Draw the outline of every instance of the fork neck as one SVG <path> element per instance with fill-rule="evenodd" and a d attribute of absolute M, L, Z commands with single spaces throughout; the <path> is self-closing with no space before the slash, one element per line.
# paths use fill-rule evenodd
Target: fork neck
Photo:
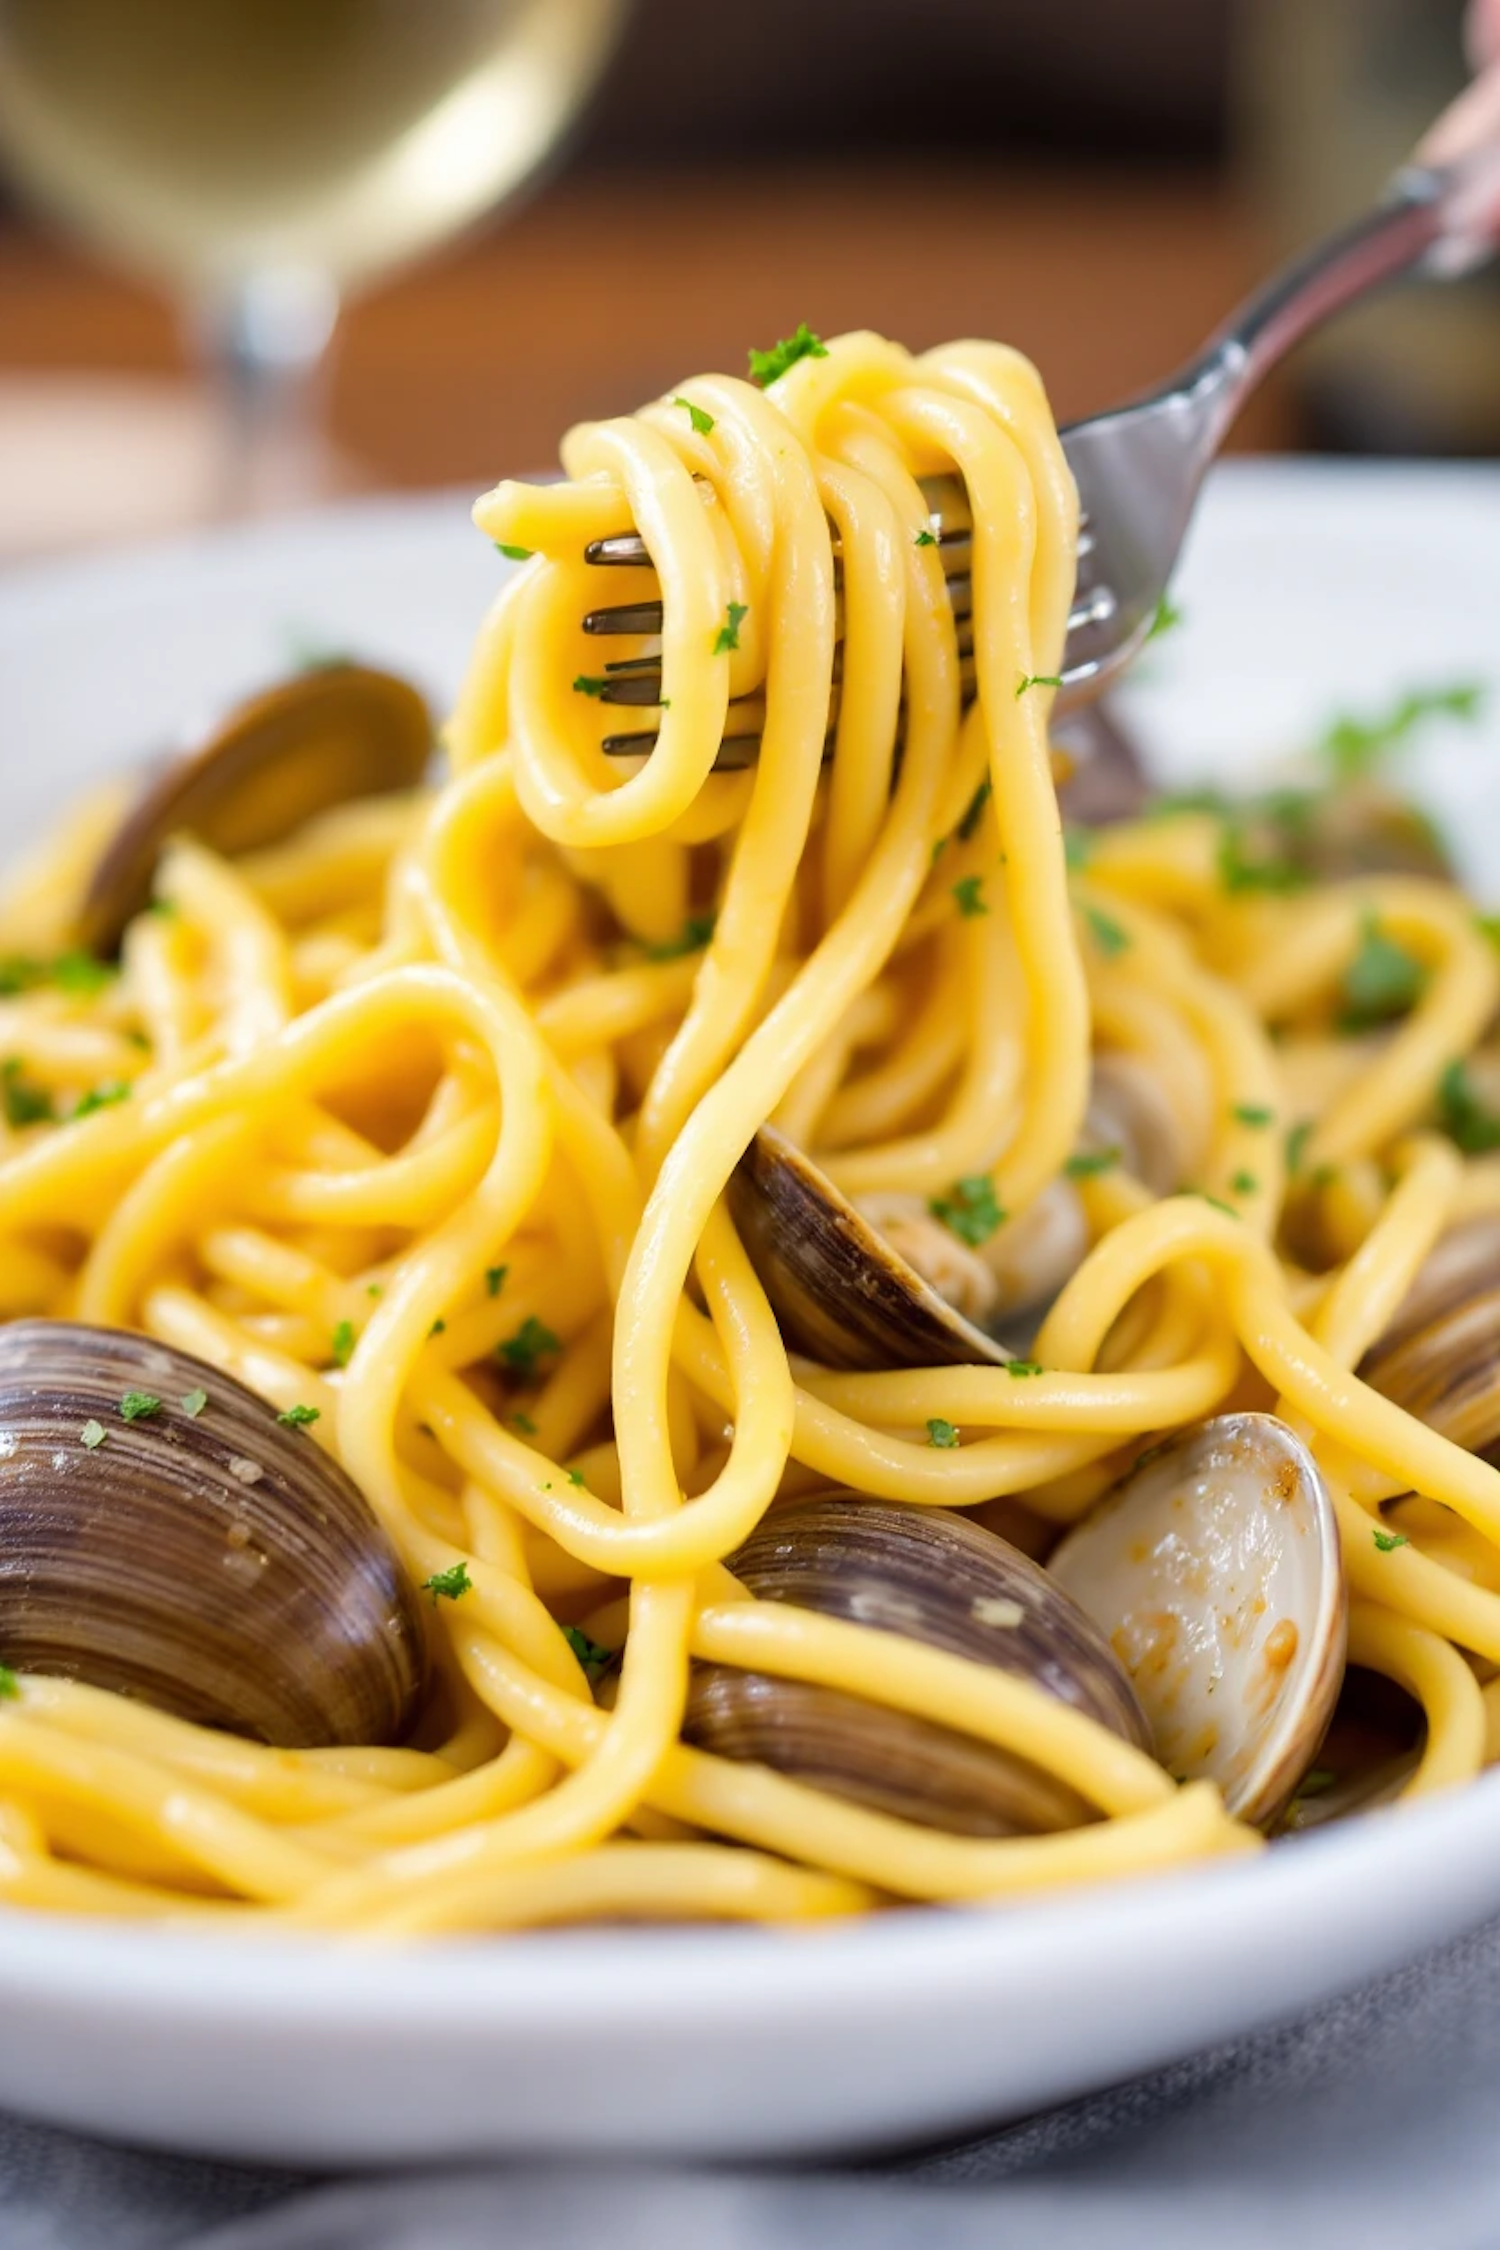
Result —
<path fill-rule="evenodd" d="M 1307 333 L 1367 291 L 1418 266 L 1443 238 L 1452 176 L 1442 169 L 1412 166 L 1397 174 L 1386 196 L 1373 209 L 1289 263 L 1230 316 L 1177 383 L 1215 401 L 1216 436 L 1233 418 L 1244 396 Z"/>

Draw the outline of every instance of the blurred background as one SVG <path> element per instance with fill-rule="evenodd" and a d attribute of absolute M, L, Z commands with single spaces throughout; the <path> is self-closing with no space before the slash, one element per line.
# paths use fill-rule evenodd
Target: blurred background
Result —
<path fill-rule="evenodd" d="M 1130 393 L 1183 359 L 1275 257 L 1360 207 L 1462 81 L 1461 0 L 766 0 L 742 10 L 701 0 L 0 0 L 0 562 L 351 492 L 490 481 L 547 465 L 568 422 L 627 408 L 699 368 L 730 368 L 804 319 L 823 334 L 867 324 L 919 346 L 967 332 L 1012 340 L 1040 363 L 1062 418 Z M 1265 390 L 1240 428 L 1242 446 L 1463 453 L 1500 452 L 1500 285 L 1493 272 L 1455 290 L 1394 297 L 1334 329 Z"/>

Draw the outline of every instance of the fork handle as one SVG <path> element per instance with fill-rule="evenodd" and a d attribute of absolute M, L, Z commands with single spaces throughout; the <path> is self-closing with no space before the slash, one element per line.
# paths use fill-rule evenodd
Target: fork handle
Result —
<path fill-rule="evenodd" d="M 1221 426 L 1231 418 L 1245 392 L 1306 333 L 1378 284 L 1419 267 L 1446 278 L 1467 271 L 1493 255 L 1500 242 L 1500 66 L 1497 62 L 1447 110 L 1372 210 L 1301 255 L 1262 287 L 1217 331 L 1194 372 L 1221 390 Z"/>

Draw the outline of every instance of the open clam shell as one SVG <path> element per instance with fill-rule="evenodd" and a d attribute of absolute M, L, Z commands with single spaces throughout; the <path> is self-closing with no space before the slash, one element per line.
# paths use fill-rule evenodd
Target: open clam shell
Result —
<path fill-rule="evenodd" d="M 1002 1364 L 1011 1356 L 996 1340 L 954 1308 L 781 1132 L 767 1125 L 759 1130 L 729 1183 L 729 1204 L 734 1223 L 789 1344 L 828 1367 L 867 1369 L 982 1363 Z"/>
<path fill-rule="evenodd" d="M 948 1511 L 831 1492 L 776 1508 L 727 1565 L 752 1593 L 888 1632 L 1022 1676 L 1139 1747 L 1149 1747 L 1148 1726 L 1123 1669 L 1100 1633 L 1039 1567 L 993 1532 Z M 1025 1760 L 955 1730 L 836 1690 L 713 1664 L 695 1666 L 684 1729 L 687 1739 L 722 1756 L 759 1762 L 843 1798 L 924 1825 L 970 1836 L 1042 1832 L 1073 1826 L 1094 1816 L 1078 1795 Z"/>
<path fill-rule="evenodd" d="M 345 661 L 309 669 L 234 706 L 207 734 L 148 780 L 94 870 L 79 916 L 78 943 L 103 956 L 115 952 L 129 920 L 147 903 L 160 851 L 174 834 L 190 833 L 215 850 L 233 856 L 279 841 L 311 817 L 351 799 L 409 789 L 421 779 L 432 750 L 433 728 L 428 706 L 413 685 L 392 674 Z"/>
<path fill-rule="evenodd" d="M 231 1378 L 178 1351 L 133 1334 L 31 1319 L 0 1327 L 0 1660 L 12 1668 L 77 1679 L 136 1698 L 177 1716 L 288 1748 L 396 1742 L 409 1728 L 424 1680 L 425 1638 L 418 1599 L 385 1533 L 350 1478 L 303 1431 L 280 1424 L 271 1406 Z"/>
<path fill-rule="evenodd" d="M 1209 1777 L 1220 1786 L 1229 1810 L 1248 1822 L 1268 1826 L 1283 1810 L 1314 1758 L 1333 1711 L 1344 1669 L 1348 1610 L 1331 1499 L 1309 1451 L 1286 1425 L 1268 1414 L 1219 1415 L 1154 1448 L 1051 1557 L 1049 1572 L 1108 1636 L 1148 1713 L 1161 1763 L 1182 1779 Z"/>

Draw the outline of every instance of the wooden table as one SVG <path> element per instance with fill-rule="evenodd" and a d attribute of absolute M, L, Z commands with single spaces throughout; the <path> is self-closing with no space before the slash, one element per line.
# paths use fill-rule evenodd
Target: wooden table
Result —
<path fill-rule="evenodd" d="M 332 373 L 329 425 L 372 485 L 479 484 L 550 462 L 560 430 L 585 415 L 622 411 L 700 368 L 743 369 L 746 345 L 768 343 L 804 318 L 825 334 L 867 324 L 919 346 L 966 333 L 1008 338 L 1038 360 L 1064 418 L 1129 392 L 1165 371 L 1196 345 L 1264 264 L 1263 248 L 1230 190 L 1212 175 L 950 170 L 933 163 L 859 171 L 797 167 L 771 157 L 757 172 L 585 173 L 559 180 L 516 216 L 364 298 L 348 311 Z M 172 319 L 161 302 L 56 241 L 17 225 L 0 235 L 0 412 L 6 376 L 88 372 L 183 378 L 184 364 Z M 1245 418 L 1239 442 L 1265 446 L 1295 443 L 1296 419 L 1284 393 L 1268 391 Z"/>

